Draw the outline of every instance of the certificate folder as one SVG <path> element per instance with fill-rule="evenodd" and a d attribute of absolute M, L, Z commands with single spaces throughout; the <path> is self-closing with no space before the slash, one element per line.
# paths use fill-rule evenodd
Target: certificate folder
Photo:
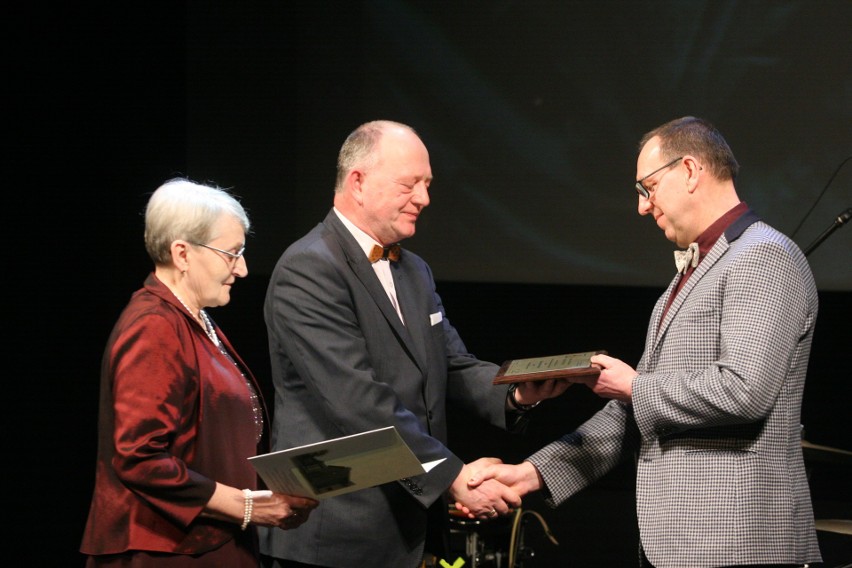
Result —
<path fill-rule="evenodd" d="M 590 363 L 590 358 L 596 354 L 607 354 L 604 350 L 592 351 L 533 358 L 509 360 L 503 363 L 493 381 L 494 385 L 532 381 L 538 381 L 550 379 L 566 379 L 570 381 L 581 379 L 596 378 L 600 373 L 600 369 Z"/>
<path fill-rule="evenodd" d="M 384 428 L 248 458 L 269 489 L 279 493 L 309 497 L 319 500 L 425 473 L 426 469 L 399 435 L 394 426 Z"/>

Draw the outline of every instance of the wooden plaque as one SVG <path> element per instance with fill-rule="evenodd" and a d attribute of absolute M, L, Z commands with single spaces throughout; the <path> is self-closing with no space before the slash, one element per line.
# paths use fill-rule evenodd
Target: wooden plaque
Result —
<path fill-rule="evenodd" d="M 493 381 L 494 385 L 532 381 L 538 381 L 550 379 L 567 379 L 596 378 L 600 373 L 600 369 L 590 363 L 590 358 L 596 354 L 607 354 L 604 350 L 593 351 L 532 358 L 509 360 L 503 363 Z"/>

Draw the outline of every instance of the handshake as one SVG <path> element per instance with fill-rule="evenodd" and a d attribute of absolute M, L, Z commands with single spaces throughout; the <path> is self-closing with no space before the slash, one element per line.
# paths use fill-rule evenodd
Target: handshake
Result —
<path fill-rule="evenodd" d="M 528 493 L 539 490 L 544 486 L 542 478 L 533 464 L 527 461 L 515 465 L 505 464 L 498 458 L 482 458 L 465 465 L 449 489 L 450 498 L 455 502 L 456 510 L 469 518 L 486 519 L 508 514 L 515 508 L 521 506 L 521 498 Z M 632 399 L 632 384 L 637 374 L 633 368 L 622 361 L 603 354 L 597 354 L 590 358 L 591 364 L 601 369 L 601 374 L 577 380 L 602 397 L 619 400 L 629 404 Z M 510 395 L 515 397 L 514 402 L 523 405 L 529 405 L 541 400 L 560 396 L 572 383 L 566 380 L 550 379 L 518 383 L 517 392 Z"/>
<path fill-rule="evenodd" d="M 523 462 L 517 465 L 505 464 L 498 458 L 482 458 L 465 465 L 449 489 L 450 498 L 454 501 L 457 511 L 472 519 L 486 519 L 508 514 L 521 505 L 523 496 L 542 487 L 542 480 L 538 472 L 530 462 Z"/>

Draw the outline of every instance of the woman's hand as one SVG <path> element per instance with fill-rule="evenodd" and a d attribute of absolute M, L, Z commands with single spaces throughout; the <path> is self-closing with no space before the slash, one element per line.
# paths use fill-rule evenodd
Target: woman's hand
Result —
<path fill-rule="evenodd" d="M 276 527 L 284 529 L 291 529 L 299 526 L 307 520 L 312 510 L 320 504 L 314 499 L 264 491 L 255 491 L 252 500 L 252 504 L 249 522 L 260 526 Z M 214 492 L 201 515 L 240 524 L 244 523 L 246 511 L 246 496 L 243 490 L 218 483 Z"/>
<path fill-rule="evenodd" d="M 251 523 L 263 526 L 277 527 L 285 530 L 295 528 L 306 522 L 313 509 L 317 507 L 318 502 L 313 499 L 277 493 L 273 493 L 269 497 L 254 497 L 253 502 L 253 508 L 251 518 Z"/>

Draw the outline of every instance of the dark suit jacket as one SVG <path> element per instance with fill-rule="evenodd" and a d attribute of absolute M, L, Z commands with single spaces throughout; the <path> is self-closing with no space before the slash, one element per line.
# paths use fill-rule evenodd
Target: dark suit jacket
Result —
<path fill-rule="evenodd" d="M 190 554 L 215 550 L 241 533 L 238 524 L 221 522 L 197 516 L 214 492 L 216 481 L 240 488 L 256 488 L 258 478 L 247 458 L 257 453 L 254 422 L 246 384 L 233 365 L 208 338 L 167 287 L 151 273 L 142 289 L 135 293 L 113 329 L 104 354 L 101 378 L 98 455 L 94 493 L 81 547 L 82 553 L 96 555 L 136 550 Z M 220 329 L 217 333 L 260 394 L 259 387 Z"/>
<path fill-rule="evenodd" d="M 273 271 L 264 307 L 276 394 L 273 431 L 273 449 L 282 449 L 393 425 L 421 461 L 445 460 L 425 475 L 324 500 L 300 529 L 289 531 L 261 531 L 262 551 L 275 556 L 323 566 L 348 567 L 376 566 L 415 567 L 421 561 L 427 518 L 426 509 L 445 493 L 464 463 L 447 448 L 446 400 L 456 401 L 471 414 L 504 428 L 506 388 L 491 385 L 498 367 L 471 356 L 445 315 L 429 266 L 418 256 L 405 249 L 399 262 L 390 264 L 405 324 L 401 322 L 363 250 L 332 209 L 323 222 L 285 251 Z"/>
<path fill-rule="evenodd" d="M 649 560 L 658 568 L 697 568 L 741 564 L 803 564 L 820 560 L 801 446 L 800 410 L 818 305 L 817 290 L 804 255 L 792 241 L 747 212 L 725 231 L 688 279 L 663 319 L 664 308 L 679 279 L 675 278 L 656 304 L 649 324 L 645 348 L 633 386 L 633 406 L 613 400 L 577 430 L 529 458 L 541 472 L 554 504 L 560 503 L 608 471 L 621 459 L 638 450 L 637 507 L 641 542 Z"/>

